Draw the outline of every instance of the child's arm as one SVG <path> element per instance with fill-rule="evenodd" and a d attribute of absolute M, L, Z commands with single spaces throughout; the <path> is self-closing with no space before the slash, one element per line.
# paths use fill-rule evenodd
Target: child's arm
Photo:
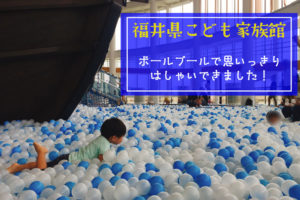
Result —
<path fill-rule="evenodd" d="M 102 163 L 103 159 L 103 154 L 99 154 L 98 158 Z"/>

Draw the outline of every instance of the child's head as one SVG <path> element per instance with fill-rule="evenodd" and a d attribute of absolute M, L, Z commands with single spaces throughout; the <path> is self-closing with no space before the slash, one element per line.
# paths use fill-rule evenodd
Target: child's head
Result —
<path fill-rule="evenodd" d="M 101 135 L 107 139 L 110 143 L 116 144 L 120 144 L 122 141 L 123 137 L 126 133 L 126 127 L 124 123 L 120 120 L 117 118 L 111 118 L 109 119 L 104 121 L 101 128 Z"/>
<path fill-rule="evenodd" d="M 272 125 L 276 124 L 281 121 L 281 116 L 279 112 L 277 111 L 269 111 L 266 116 L 268 122 Z"/>

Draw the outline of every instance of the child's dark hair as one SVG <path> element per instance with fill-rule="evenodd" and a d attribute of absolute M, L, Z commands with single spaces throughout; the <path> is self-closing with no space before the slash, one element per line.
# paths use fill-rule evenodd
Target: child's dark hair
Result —
<path fill-rule="evenodd" d="M 281 118 L 281 116 L 279 112 L 277 111 L 269 111 L 266 116 L 267 120 L 270 120 L 272 118 Z"/>
<path fill-rule="evenodd" d="M 120 119 L 116 118 L 111 118 L 106 120 L 105 120 L 101 127 L 101 135 L 107 139 L 108 139 L 113 136 L 119 137 L 119 138 L 125 135 L 126 133 L 126 127 L 125 125 Z"/>

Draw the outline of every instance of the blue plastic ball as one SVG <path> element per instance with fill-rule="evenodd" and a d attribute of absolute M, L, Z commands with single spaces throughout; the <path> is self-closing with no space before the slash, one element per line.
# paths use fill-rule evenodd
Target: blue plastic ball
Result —
<path fill-rule="evenodd" d="M 248 156 L 244 156 L 243 158 L 242 156 L 241 163 L 243 167 L 245 167 L 249 165 L 253 165 L 254 163 L 254 159 L 253 161 L 252 157 Z"/>
<path fill-rule="evenodd" d="M 175 122 L 174 124 L 173 122 L 173 128 L 178 127 L 179 127 L 179 124 Z"/>
<path fill-rule="evenodd" d="M 271 127 L 268 128 L 268 132 L 271 133 L 277 134 L 277 132 L 275 128 L 271 126 Z"/>
<path fill-rule="evenodd" d="M 56 151 L 51 151 L 49 154 L 49 158 L 51 161 L 55 160 L 58 156 L 58 152 Z"/>
<path fill-rule="evenodd" d="M 15 153 L 21 153 L 22 151 L 21 147 L 19 146 L 14 147 L 12 148 L 10 156 L 11 156 Z"/>
<path fill-rule="evenodd" d="M 285 180 L 293 180 L 293 178 L 290 174 L 286 172 L 283 172 L 278 175 L 278 176 L 284 179 Z"/>
<path fill-rule="evenodd" d="M 72 141 L 71 140 L 70 138 L 65 138 L 64 141 L 66 145 L 70 145 Z"/>
<path fill-rule="evenodd" d="M 152 186 L 154 184 L 157 183 L 164 185 L 164 179 L 163 181 L 162 177 L 158 176 L 154 176 L 150 178 L 149 181 Z"/>
<path fill-rule="evenodd" d="M 144 166 L 146 167 L 146 171 L 152 171 L 150 170 L 155 171 L 157 170 L 157 169 L 153 163 L 148 163 Z"/>
<path fill-rule="evenodd" d="M 160 147 L 162 147 L 162 143 L 158 140 L 159 141 L 155 141 L 153 144 L 153 149 L 155 150 L 159 148 Z"/>
<path fill-rule="evenodd" d="M 264 150 L 265 151 L 270 149 L 271 150 L 275 152 L 277 151 L 271 146 L 267 146 Z"/>
<path fill-rule="evenodd" d="M 216 148 L 217 148 L 217 149 L 221 147 L 219 146 L 221 146 L 219 142 L 215 141 L 214 141 L 210 143 L 210 148 L 213 148 L 211 149 Z"/>
<path fill-rule="evenodd" d="M 46 133 L 48 131 L 48 127 L 44 126 L 41 127 L 41 132 L 44 133 Z"/>
<path fill-rule="evenodd" d="M 253 133 L 251 136 L 252 141 L 253 140 L 257 140 L 257 139 L 259 136 L 259 134 L 257 133 Z"/>
<path fill-rule="evenodd" d="M 230 157 L 234 157 L 235 151 L 233 147 L 229 146 L 225 147 L 225 149 L 227 149 L 229 151 L 230 155 Z"/>
<path fill-rule="evenodd" d="M 136 135 L 136 131 L 133 129 L 129 129 L 128 132 L 128 137 L 132 137 Z"/>
<path fill-rule="evenodd" d="M 270 183 L 268 181 L 264 179 L 260 179 L 260 183 L 265 186 L 266 186 Z"/>
<path fill-rule="evenodd" d="M 127 180 L 127 181 L 134 176 L 131 172 L 124 172 L 121 176 L 121 178 Z"/>
<path fill-rule="evenodd" d="M 164 186 L 162 184 L 155 182 L 157 183 L 151 184 L 151 188 L 149 194 L 150 195 L 155 195 L 159 194 L 159 193 L 164 191 Z"/>
<path fill-rule="evenodd" d="M 204 174 L 201 174 L 197 176 L 196 177 L 194 180 L 198 185 L 200 188 L 206 186 L 210 187 L 211 185 L 211 180 L 210 176 L 207 176 L 209 175 L 202 173 Z"/>
<path fill-rule="evenodd" d="M 275 156 L 270 152 L 264 152 L 263 155 L 267 156 L 269 159 L 270 163 L 271 163 Z"/>
<path fill-rule="evenodd" d="M 224 171 L 225 171 L 229 170 L 227 169 L 226 165 L 223 164 L 223 163 L 219 163 L 215 165 L 214 168 L 218 173 L 220 173 Z"/>
<path fill-rule="evenodd" d="M 193 165 L 195 165 L 195 163 L 191 161 L 187 161 L 184 165 L 184 169 L 187 170 L 187 168 Z"/>
<path fill-rule="evenodd" d="M 58 144 L 55 144 L 55 148 L 59 151 L 63 149 L 64 147 L 64 145 L 60 143 L 56 143 Z"/>
<path fill-rule="evenodd" d="M 218 152 L 218 155 L 223 157 L 224 159 L 228 159 L 230 157 L 230 153 L 225 147 L 224 149 L 220 149 Z"/>
<path fill-rule="evenodd" d="M 237 137 L 236 136 L 236 133 L 234 132 L 229 132 L 228 135 L 228 137 L 233 138 Z"/>
<path fill-rule="evenodd" d="M 257 151 L 253 151 L 249 153 L 249 156 L 256 162 L 258 158 L 260 155 Z"/>
<path fill-rule="evenodd" d="M 164 144 L 166 145 L 170 145 L 173 149 L 175 146 L 175 145 L 173 141 L 169 140 Z"/>
<path fill-rule="evenodd" d="M 71 136 L 71 140 L 72 142 L 75 141 L 79 141 L 79 137 L 78 136 L 74 134 L 74 135 Z"/>
<path fill-rule="evenodd" d="M 35 141 L 33 139 L 29 138 L 25 141 L 28 143 L 33 143 Z"/>
<path fill-rule="evenodd" d="M 49 185 L 47 186 L 43 189 L 49 188 L 53 190 L 55 190 L 57 188 L 53 185 Z M 68 183 L 69 183 L 69 182 L 68 181 Z M 71 182 L 70 181 L 70 183 L 71 183 Z"/>
<path fill-rule="evenodd" d="M 236 178 L 239 179 L 245 179 L 248 175 L 248 173 L 244 171 L 239 171 L 241 172 L 236 173 Z"/>
<path fill-rule="evenodd" d="M 199 167 L 195 165 L 192 165 L 190 166 L 186 169 L 187 174 L 188 173 L 189 174 L 194 178 L 198 175 L 200 174 L 200 168 Z"/>
<path fill-rule="evenodd" d="M 248 173 L 249 173 L 254 170 L 257 170 L 258 169 L 256 165 L 252 164 L 249 164 L 251 165 L 248 165 L 244 167 L 247 172 Z"/>
<path fill-rule="evenodd" d="M 207 128 L 202 128 L 202 131 L 205 132 L 209 132 Z"/>
<path fill-rule="evenodd" d="M 112 165 L 111 170 L 115 175 L 122 171 L 123 165 L 119 163 L 116 163 Z"/>
<path fill-rule="evenodd" d="M 216 138 L 217 137 L 217 133 L 215 132 L 211 132 L 210 134 L 210 138 Z"/>
<path fill-rule="evenodd" d="M 172 124 L 171 120 L 168 119 L 164 122 L 170 125 Z"/>
<path fill-rule="evenodd" d="M 69 188 L 70 192 L 69 196 L 71 196 L 73 187 L 75 186 L 75 183 L 73 182 L 68 182 L 64 184 Z M 55 188 L 54 189 L 55 191 Z"/>
<path fill-rule="evenodd" d="M 64 169 L 66 169 L 71 165 L 73 164 L 68 161 L 67 161 L 63 163 L 62 162 L 62 167 L 63 165 Z"/>
<path fill-rule="evenodd" d="M 285 162 L 287 167 L 288 167 L 292 164 L 293 160 L 292 156 L 287 152 L 286 151 L 282 151 L 278 153 L 278 157 L 279 157 L 283 158 Z"/>
<path fill-rule="evenodd" d="M 27 159 L 25 158 L 22 158 L 18 159 L 17 163 L 21 165 L 26 164 L 27 163 Z M 0 151 L 0 157 L 1 155 L 1 149 Z"/>
<path fill-rule="evenodd" d="M 298 184 L 293 186 L 289 189 L 289 195 L 294 198 L 298 200 L 300 200 L 300 185 Z"/>
<path fill-rule="evenodd" d="M 264 152 L 262 150 L 258 149 L 259 150 L 255 150 L 260 154 L 258 155 L 263 155 Z"/>
<path fill-rule="evenodd" d="M 114 185 L 115 185 L 115 183 L 121 178 L 118 176 L 113 176 L 110 180 L 111 184 Z"/>
<path fill-rule="evenodd" d="M 38 181 L 35 181 L 31 183 L 29 187 L 29 189 L 34 191 L 35 193 L 39 195 L 43 190 L 44 188 L 44 184 L 42 182 Z"/>
<path fill-rule="evenodd" d="M 148 180 L 152 177 L 151 176 L 149 173 L 145 172 L 143 174 L 142 172 L 139 176 L 139 180 L 146 179 L 144 180 Z"/>
<path fill-rule="evenodd" d="M 143 140 L 149 140 L 150 141 L 151 140 L 149 136 L 145 134 L 143 136 Z"/>
<path fill-rule="evenodd" d="M 105 163 L 101 165 L 98 170 L 99 174 L 102 170 L 102 169 L 106 168 L 110 168 L 110 165 L 106 163 Z"/>
<path fill-rule="evenodd" d="M 98 185 L 104 180 L 100 177 L 99 176 L 95 177 L 92 181 L 92 184 L 93 188 L 98 188 Z"/>
<path fill-rule="evenodd" d="M 119 146 L 116 151 L 117 153 L 121 151 L 125 150 L 125 147 L 121 146 Z"/>
<path fill-rule="evenodd" d="M 81 161 L 78 165 L 78 167 L 82 167 L 86 169 L 89 167 L 89 162 L 87 161 Z"/>
<path fill-rule="evenodd" d="M 182 160 L 178 160 L 174 162 L 173 167 L 174 169 L 178 169 L 182 171 L 184 170 L 184 162 L 180 161 Z"/>

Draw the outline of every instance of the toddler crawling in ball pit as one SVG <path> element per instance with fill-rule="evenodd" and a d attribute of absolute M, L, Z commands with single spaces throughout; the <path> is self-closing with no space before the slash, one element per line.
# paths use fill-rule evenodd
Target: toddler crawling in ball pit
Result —
<path fill-rule="evenodd" d="M 15 163 L 6 169 L 9 171 L 7 172 L 14 173 L 21 171 L 25 169 L 31 169 L 35 168 L 44 169 L 48 167 L 53 167 L 58 164 L 62 160 L 67 160 L 72 163 L 79 162 L 85 160 L 91 160 L 97 157 L 101 162 L 103 159 L 103 155 L 110 147 L 110 143 L 115 144 L 120 144 L 123 138 L 126 133 L 126 127 L 120 119 L 116 118 L 111 118 L 103 122 L 101 129 L 101 135 L 84 147 L 81 147 L 78 152 L 73 152 L 69 154 L 62 155 L 58 157 L 54 160 L 50 162 L 46 163 L 46 156 L 48 149 L 35 142 L 33 144 L 36 151 L 38 155 L 36 162 L 32 162 L 22 165 Z"/>

